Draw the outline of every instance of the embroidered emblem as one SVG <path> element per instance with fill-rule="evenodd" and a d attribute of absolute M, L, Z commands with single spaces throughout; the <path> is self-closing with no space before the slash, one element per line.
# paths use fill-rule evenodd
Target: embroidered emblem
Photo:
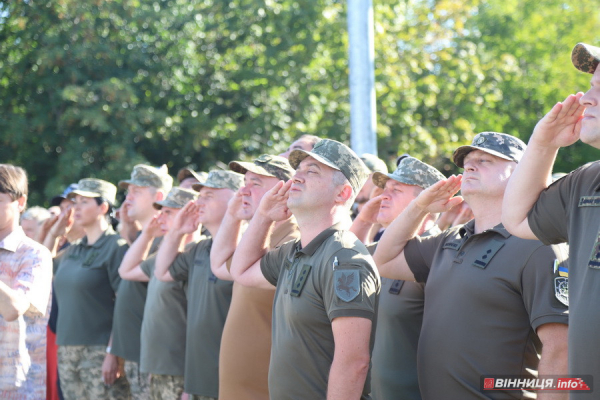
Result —
<path fill-rule="evenodd" d="M 582 196 L 580 198 L 578 206 L 581 207 L 589 207 L 600 206 L 600 196 Z"/>
<path fill-rule="evenodd" d="M 311 269 L 311 265 L 304 264 L 299 274 L 296 278 L 292 287 L 290 294 L 291 296 L 298 297 L 301 293 L 305 284 Z"/>
<path fill-rule="evenodd" d="M 480 136 L 478 139 L 473 142 L 473 144 L 477 146 L 483 144 L 486 140 L 487 139 L 483 136 Z"/>
<path fill-rule="evenodd" d="M 554 280 L 555 292 L 555 296 L 560 302 L 566 306 L 569 306 L 568 291 L 568 278 L 564 277 L 556 277 Z"/>
<path fill-rule="evenodd" d="M 600 269 L 600 232 L 598 235 L 590 256 L 590 259 L 588 263 L 588 267 L 596 269 Z"/>
<path fill-rule="evenodd" d="M 356 298 L 360 292 L 360 275 L 358 270 L 334 270 L 334 281 L 336 295 L 342 300 L 346 302 L 349 302 Z"/>
<path fill-rule="evenodd" d="M 396 295 L 398 295 L 399 294 L 404 282 L 403 280 L 393 280 L 388 292 L 391 294 Z"/>

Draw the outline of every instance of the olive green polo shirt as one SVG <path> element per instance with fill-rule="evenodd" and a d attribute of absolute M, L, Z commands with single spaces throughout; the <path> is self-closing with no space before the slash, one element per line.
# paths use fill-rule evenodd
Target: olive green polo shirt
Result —
<path fill-rule="evenodd" d="M 148 288 L 141 331 L 141 347 L 140 366 L 141 372 L 154 374 L 180 376 L 184 376 L 184 369 L 186 334 L 187 297 L 184 291 L 183 282 L 163 282 L 154 276 L 156 254 L 154 254 L 141 263 L 140 267 L 149 278 Z"/>
<path fill-rule="evenodd" d="M 501 224 L 478 234 L 474 234 L 474 220 L 463 226 L 452 228 L 436 236 L 414 238 L 407 243 L 404 253 L 409 266 L 418 281 L 426 281 L 424 318 L 417 352 L 419 381 L 423 399 L 522 398 L 521 391 L 488 391 L 482 394 L 481 377 L 488 375 L 516 375 L 532 379 L 539 363 L 538 354 L 541 350 L 541 343 L 536 333 L 537 327 L 549 323 L 568 324 L 568 309 L 555 297 L 554 282 L 555 259 L 562 265 L 568 257 L 565 246 L 545 246 L 539 241 L 521 239 L 511 235 Z"/>
<path fill-rule="evenodd" d="M 118 271 L 121 261 L 128 248 L 126 241 L 121 238 L 109 227 L 94 244 L 88 245 L 86 237 L 68 247 L 55 258 L 55 266 L 54 287 L 57 303 L 60 310 L 57 323 L 56 341 L 58 345 L 79 345 L 92 346 L 97 345 L 106 346 L 109 341 L 112 327 L 115 296 L 121 281 Z"/>
<path fill-rule="evenodd" d="M 115 306 L 112 338 L 111 354 L 116 355 L 126 360 L 140 363 L 141 341 L 141 330 L 147 293 L 148 282 L 143 282 L 126 280 L 122 280 L 117 295 Z M 156 252 L 163 237 L 158 237 L 154 239 L 148 254 L 152 254 Z"/>
<path fill-rule="evenodd" d="M 570 268 L 568 274 L 570 315 L 569 332 L 569 373 L 593 375 L 595 382 L 600 382 L 600 346 L 598 346 L 597 337 L 600 330 L 600 307 L 597 301 L 600 287 L 600 162 L 594 162 L 585 165 L 552 184 L 548 189 L 541 193 L 537 202 L 529 213 L 528 219 L 532 232 L 545 244 L 568 242 L 570 249 Z M 580 397 L 589 398 L 595 396 L 572 392 L 571 397 Z"/>
<path fill-rule="evenodd" d="M 417 372 L 417 347 L 423 318 L 424 302 L 424 283 L 381 278 L 382 286 L 379 303 L 375 342 L 372 355 L 371 386 L 373 400 L 401 399 L 406 400 L 421 400 Z M 434 228 L 424 233 L 423 237 L 434 235 L 441 233 L 438 227 Z M 372 255 L 375 251 L 377 243 L 367 246 Z"/>
<path fill-rule="evenodd" d="M 332 320 L 338 317 L 356 317 L 367 318 L 373 322 L 371 334 L 371 350 L 374 340 L 380 279 L 372 258 L 363 244 L 350 232 L 342 231 L 339 225 L 335 225 L 322 232 L 305 247 L 301 249 L 299 240 L 289 242 L 263 256 L 261 260 L 261 270 L 266 279 L 277 287 L 274 300 L 271 361 L 269 372 L 269 392 L 272 399 L 326 399 L 329 372 L 334 355 L 335 345 L 331 325 Z M 370 399 L 370 380 L 368 376 L 360 399 Z"/>
<path fill-rule="evenodd" d="M 187 297 L 188 301 L 184 383 L 185 392 L 196 395 L 218 398 L 218 366 L 221 336 L 230 304 L 232 295 L 233 282 L 219 279 L 212 273 L 210 266 L 210 250 L 212 243 L 212 238 L 205 238 L 178 255 L 169 269 L 170 273 L 175 280 L 187 282 Z"/>

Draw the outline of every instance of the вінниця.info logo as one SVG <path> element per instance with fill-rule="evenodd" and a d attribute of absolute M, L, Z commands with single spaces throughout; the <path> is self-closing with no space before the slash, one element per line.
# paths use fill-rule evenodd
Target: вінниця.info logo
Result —
<path fill-rule="evenodd" d="M 537 378 L 526 378 L 518 376 L 485 376 L 481 377 L 481 387 L 482 391 L 489 391 L 500 390 L 504 391 L 509 390 L 544 391 L 579 391 L 592 392 L 593 388 L 593 380 L 591 375 L 579 375 L 577 376 L 569 375 L 563 376 L 541 376 Z"/>

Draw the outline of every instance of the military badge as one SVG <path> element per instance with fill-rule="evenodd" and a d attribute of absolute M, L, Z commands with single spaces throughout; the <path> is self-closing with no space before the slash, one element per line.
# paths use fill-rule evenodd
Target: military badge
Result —
<path fill-rule="evenodd" d="M 564 277 L 556 277 L 554 280 L 555 292 L 555 296 L 560 302 L 566 306 L 569 306 L 568 291 L 568 278 Z"/>
<path fill-rule="evenodd" d="M 338 297 L 345 302 L 349 302 L 356 298 L 360 292 L 360 274 L 358 270 L 334 270 L 334 281 L 335 292 Z"/>

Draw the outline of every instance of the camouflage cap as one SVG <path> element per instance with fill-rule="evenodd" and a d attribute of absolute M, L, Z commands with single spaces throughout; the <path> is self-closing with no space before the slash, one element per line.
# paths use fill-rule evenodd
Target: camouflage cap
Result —
<path fill-rule="evenodd" d="M 594 74 L 597 67 L 600 62 L 600 48 L 583 43 L 579 43 L 572 49 L 571 59 L 574 66 L 579 70 L 586 73 Z"/>
<path fill-rule="evenodd" d="M 402 159 L 397 168 L 393 173 L 387 173 L 375 172 L 372 179 L 375 185 L 383 189 L 387 181 L 390 179 L 409 185 L 414 185 L 426 189 L 439 181 L 445 179 L 445 176 L 440 173 L 437 169 L 413 157 L 407 156 Z"/>
<path fill-rule="evenodd" d="M 384 174 L 388 173 L 388 168 L 385 162 L 381 159 L 374 155 L 368 153 L 364 153 L 360 158 L 364 163 L 371 173 L 378 172 L 384 173 Z"/>
<path fill-rule="evenodd" d="M 67 198 L 71 199 L 78 195 L 86 197 L 102 197 L 112 205 L 115 205 L 116 197 L 117 187 L 111 183 L 103 180 L 92 178 L 87 178 L 79 181 L 78 184 L 78 188 L 70 192 L 67 196 Z"/>
<path fill-rule="evenodd" d="M 229 168 L 234 171 L 239 173 L 244 174 L 248 171 L 261 175 L 276 178 L 285 181 L 289 180 L 295 172 L 290 165 L 288 159 L 278 156 L 264 154 L 260 156 L 252 162 L 233 161 L 229 163 Z"/>
<path fill-rule="evenodd" d="M 201 183 L 197 183 L 192 186 L 194 190 L 199 191 L 203 187 L 207 187 L 219 189 L 223 189 L 226 188 L 235 191 L 239 190 L 243 186 L 244 182 L 244 175 L 231 171 L 215 170 L 210 171 L 206 180 Z"/>
<path fill-rule="evenodd" d="M 168 173 L 167 167 L 164 164 L 162 167 L 158 168 L 152 166 L 141 164 L 137 164 L 133 169 L 130 180 L 119 181 L 119 188 L 126 189 L 131 184 L 143 187 L 153 187 L 167 191 L 169 191 L 173 184 L 173 178 Z"/>
<path fill-rule="evenodd" d="M 177 209 L 182 208 L 191 200 L 195 200 L 198 196 L 198 192 L 188 189 L 177 187 L 173 187 L 170 191 L 167 196 L 164 200 L 153 203 L 154 208 L 160 210 L 162 207 L 175 208 Z"/>
<path fill-rule="evenodd" d="M 197 172 L 192 169 L 193 168 L 187 167 L 185 167 L 178 171 L 177 178 L 178 182 L 180 183 L 184 180 L 188 178 L 192 177 L 198 181 L 198 182 L 202 182 L 205 181 L 208 176 L 208 173 L 201 171 L 202 172 Z"/>
<path fill-rule="evenodd" d="M 524 142 L 513 136 L 504 133 L 490 132 L 483 132 L 476 135 L 473 140 L 471 145 L 461 146 L 454 151 L 453 160 L 458 167 L 463 168 L 463 162 L 466 155 L 474 150 L 480 150 L 509 161 L 519 162 L 525 150 L 526 146 Z"/>
<path fill-rule="evenodd" d="M 310 151 L 298 149 L 291 152 L 289 156 L 289 161 L 292 168 L 296 169 L 302 160 L 309 156 L 312 157 L 321 163 L 341 172 L 347 178 L 355 193 L 361 189 L 369 175 L 369 171 L 362 160 L 358 157 L 354 151 L 347 146 L 339 142 L 329 139 L 323 139 L 315 144 L 314 148 Z"/>

